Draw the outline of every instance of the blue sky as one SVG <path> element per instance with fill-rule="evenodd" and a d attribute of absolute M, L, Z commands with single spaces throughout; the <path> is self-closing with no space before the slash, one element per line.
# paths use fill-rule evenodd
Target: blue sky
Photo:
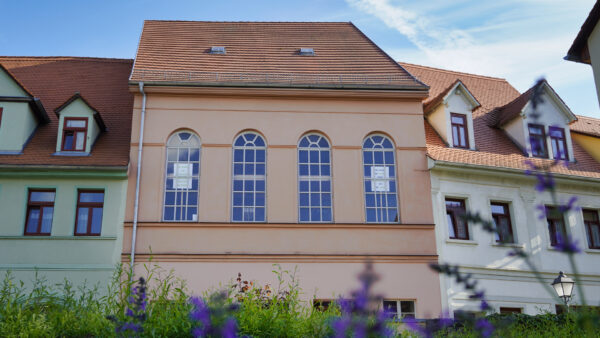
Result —
<path fill-rule="evenodd" d="M 540 76 L 545 76 L 553 87 L 575 113 L 600 118 L 600 114 L 591 67 L 562 60 L 593 4 L 594 0 L 515 0 L 493 1 L 469 0 L 300 0 L 271 1 L 251 0 L 230 1 L 180 0 L 159 1 L 137 0 L 21 1 L 0 0 L 0 55 L 53 55 L 133 58 L 144 19 L 276 21 L 351 21 L 396 60 L 437 67 L 505 78 L 522 93 Z"/>

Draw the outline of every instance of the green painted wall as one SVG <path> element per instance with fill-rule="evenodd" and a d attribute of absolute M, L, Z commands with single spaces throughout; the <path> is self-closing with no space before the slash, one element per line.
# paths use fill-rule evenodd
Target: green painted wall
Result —
<path fill-rule="evenodd" d="M 72 102 L 60 112 L 59 128 L 58 135 L 62 135 L 62 132 L 64 124 L 64 117 L 88 117 L 88 128 L 85 151 L 90 153 L 91 147 L 98 136 L 100 132 L 100 130 L 93 117 L 94 112 L 82 99 L 77 99 Z M 62 137 L 57 142 L 56 152 L 61 150 Z"/>
<path fill-rule="evenodd" d="M 2 120 L 0 127 L 0 151 L 20 152 L 29 138 L 32 134 L 37 126 L 37 121 L 28 103 L 24 102 L 4 102 L 0 100 L 0 105 L 3 109 Z"/>
<path fill-rule="evenodd" d="M 124 218 L 126 192 L 127 188 L 126 171 L 111 173 L 105 176 L 103 172 L 89 172 L 75 171 L 71 173 L 62 171 L 53 176 L 52 171 L 26 172 L 21 171 L 17 172 L 0 171 L 0 237 L 0 275 L 8 270 L 12 271 L 16 278 L 25 281 L 31 280 L 36 269 L 52 283 L 62 282 L 65 278 L 78 285 L 85 281 L 89 284 L 99 283 L 104 287 L 110 279 L 114 268 L 120 261 L 122 246 L 122 226 Z M 24 236 L 28 192 L 28 188 L 55 188 L 56 192 L 51 236 Z M 75 219 L 77 198 L 77 189 L 104 189 L 105 193 L 101 236 L 92 237 L 74 236 Z"/>
<path fill-rule="evenodd" d="M 0 68 L 0 96 L 24 97 L 28 97 L 29 96 L 4 70 Z"/>

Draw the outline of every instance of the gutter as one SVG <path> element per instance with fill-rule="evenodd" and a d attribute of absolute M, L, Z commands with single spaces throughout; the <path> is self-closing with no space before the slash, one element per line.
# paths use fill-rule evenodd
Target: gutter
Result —
<path fill-rule="evenodd" d="M 134 274 L 135 252 L 137 232 L 139 205 L 140 180 L 141 174 L 142 153 L 143 147 L 144 124 L 145 120 L 146 102 L 147 97 L 144 91 L 144 82 L 139 82 L 139 88 L 140 92 L 143 96 L 142 100 L 142 104 L 139 133 L 137 166 L 134 211 L 133 227 L 132 234 L 130 260 L 130 264 L 131 276 L 135 275 Z"/>

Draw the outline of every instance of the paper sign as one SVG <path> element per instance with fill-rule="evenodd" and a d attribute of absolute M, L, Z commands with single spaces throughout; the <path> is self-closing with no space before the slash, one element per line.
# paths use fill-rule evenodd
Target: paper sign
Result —
<path fill-rule="evenodd" d="M 192 185 L 192 163 L 174 163 L 174 170 L 173 189 L 191 189 Z"/>
<path fill-rule="evenodd" d="M 389 167 L 373 166 L 371 169 L 371 191 L 378 192 L 390 192 L 389 179 Z"/>

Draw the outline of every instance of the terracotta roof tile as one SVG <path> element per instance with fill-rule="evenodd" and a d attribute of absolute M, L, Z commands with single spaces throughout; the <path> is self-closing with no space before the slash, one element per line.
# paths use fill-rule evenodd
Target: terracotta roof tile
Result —
<path fill-rule="evenodd" d="M 569 125 L 570 130 L 577 133 L 584 134 L 592 136 L 600 137 L 600 119 L 593 118 L 579 115 L 577 115 L 578 120 Z"/>
<path fill-rule="evenodd" d="M 379 48 L 351 23 L 345 22 L 215 22 L 193 21 L 146 21 L 141 36 L 131 81 L 234 83 L 311 84 L 316 85 L 338 84 L 373 85 L 389 85 L 411 87 L 422 90 L 427 89 Z M 210 54 L 211 46 L 225 46 L 226 54 Z M 315 56 L 299 55 L 299 48 L 313 48 Z"/>
<path fill-rule="evenodd" d="M 497 107 L 501 107 L 520 97 L 519 92 L 503 79 L 482 76 L 439 69 L 405 63 L 401 63 L 402 66 L 430 87 L 430 97 L 424 101 L 424 105 L 433 100 L 458 79 L 468 87 L 470 91 L 481 104 L 473 113 L 473 122 L 475 138 L 476 151 L 448 147 L 429 123 L 425 121 L 427 152 L 432 159 L 440 161 L 523 170 L 528 169 L 525 160 L 530 160 L 538 164 L 551 162 L 551 160 L 536 159 L 525 156 L 522 150 L 513 142 L 508 137 L 503 130 L 488 126 L 493 117 L 490 113 Z M 576 162 L 566 166 L 554 166 L 553 171 L 560 174 L 589 177 L 600 178 L 600 164 L 593 159 L 588 153 L 575 142 L 572 143 Z M 578 126 L 583 122 L 580 116 L 580 120 L 572 124 Z"/>
<path fill-rule="evenodd" d="M 0 57 L 0 64 L 10 71 L 35 97 L 40 98 L 50 118 L 50 123 L 39 126 L 21 155 L 0 155 L 0 164 L 39 165 L 115 166 L 126 166 L 129 162 L 129 151 L 133 97 L 128 88 L 128 79 L 133 61 L 122 59 L 86 58 L 76 57 Z M 78 91 L 102 116 L 108 131 L 100 135 L 93 147 L 89 156 L 68 157 L 64 156 L 52 156 L 55 152 L 58 128 L 58 117 L 54 112 L 59 106 L 73 96 Z"/>

